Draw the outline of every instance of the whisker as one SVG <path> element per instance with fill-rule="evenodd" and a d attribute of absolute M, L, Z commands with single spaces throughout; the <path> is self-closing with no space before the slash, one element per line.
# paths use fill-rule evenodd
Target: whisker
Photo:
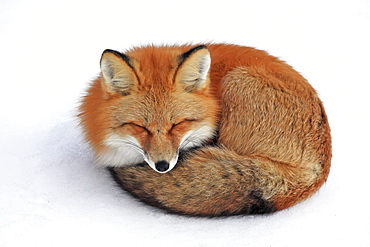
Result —
<path fill-rule="evenodd" d="M 129 140 L 121 139 L 113 139 L 115 140 L 110 140 L 111 143 L 116 143 L 120 145 L 125 145 L 129 146 L 133 148 L 141 154 L 144 155 L 144 152 L 140 146 L 136 144 Z"/>
<path fill-rule="evenodd" d="M 201 146 L 206 140 L 213 136 L 213 134 L 212 132 L 208 130 L 203 132 L 201 131 L 200 130 L 205 127 L 203 126 L 199 128 L 198 128 L 185 139 L 180 146 L 179 149 L 183 149 L 187 146 L 192 143 L 193 144 L 191 147 L 197 146 Z"/>

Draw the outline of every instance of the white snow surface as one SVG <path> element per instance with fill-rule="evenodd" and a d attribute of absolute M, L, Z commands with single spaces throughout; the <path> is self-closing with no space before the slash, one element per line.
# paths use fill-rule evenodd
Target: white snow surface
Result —
<path fill-rule="evenodd" d="M 176 1 L 139 1 L 113 0 L 95 1 L 1 0 L 0 5 L 0 69 L 1 73 L 0 102 L 0 246 L 163 246 L 370 246 L 369 180 L 370 164 L 368 156 L 370 135 L 369 65 L 370 51 L 370 2 L 366 0 L 327 0 L 295 1 L 280 0 L 240 1 L 204 1 L 198 0 Z M 210 42 L 208 41 L 234 43 L 263 49 L 286 61 L 305 76 L 318 92 L 325 105 L 332 129 L 333 143 L 332 169 L 327 183 L 311 198 L 291 208 L 266 216 L 240 216 L 224 218 L 200 218 L 172 215 L 139 202 L 118 187 L 105 169 L 95 166 L 93 154 L 83 141 L 76 117 L 78 103 L 89 83 L 99 72 L 99 61 L 102 51 L 107 48 L 122 51 L 136 45 Z"/>

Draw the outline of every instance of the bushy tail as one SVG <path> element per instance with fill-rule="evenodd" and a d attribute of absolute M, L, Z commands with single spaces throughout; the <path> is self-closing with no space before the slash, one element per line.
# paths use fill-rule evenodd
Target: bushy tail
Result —
<path fill-rule="evenodd" d="M 191 154 L 174 168 L 171 172 L 164 174 L 157 173 L 146 164 L 131 167 L 117 168 L 111 168 L 112 173 L 118 183 L 127 191 L 148 204 L 159 207 L 168 211 L 175 213 L 199 216 L 221 216 L 243 214 L 259 214 L 268 213 L 283 209 L 305 199 L 314 193 L 325 181 L 329 171 L 328 164 L 288 164 L 275 161 L 266 157 L 256 155 L 243 157 L 228 149 L 216 147 L 205 147 Z"/>

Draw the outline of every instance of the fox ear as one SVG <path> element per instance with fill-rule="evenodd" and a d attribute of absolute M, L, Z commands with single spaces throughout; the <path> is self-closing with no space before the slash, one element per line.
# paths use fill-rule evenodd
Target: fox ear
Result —
<path fill-rule="evenodd" d="M 105 50 L 102 55 L 100 63 L 101 71 L 102 76 L 104 80 L 102 82 L 103 89 L 110 94 L 114 94 L 119 93 L 124 96 L 129 95 L 136 88 L 138 81 L 136 75 L 132 66 L 130 63 L 130 58 L 123 54 L 112 50 Z"/>
<path fill-rule="evenodd" d="M 211 58 L 210 53 L 207 47 L 203 45 L 191 49 L 183 54 L 179 58 L 179 66 L 178 70 L 176 74 L 176 82 L 180 84 L 187 92 L 193 92 L 199 90 L 205 89 L 209 81 L 209 73 L 211 62 Z"/>

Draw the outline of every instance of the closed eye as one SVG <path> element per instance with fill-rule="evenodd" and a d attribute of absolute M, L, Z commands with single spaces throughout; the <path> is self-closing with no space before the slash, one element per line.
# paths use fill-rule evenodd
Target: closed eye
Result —
<path fill-rule="evenodd" d="M 183 120 L 179 122 L 172 125 L 172 129 L 182 124 L 188 123 L 191 122 L 195 122 L 199 120 L 197 119 L 186 119 L 184 120 Z"/>
<path fill-rule="evenodd" d="M 127 122 L 129 123 L 123 123 L 119 126 L 122 127 L 128 125 L 130 125 L 134 127 L 139 128 L 147 132 L 148 133 L 150 133 L 150 131 L 145 127 L 138 124 L 131 122 Z"/>

